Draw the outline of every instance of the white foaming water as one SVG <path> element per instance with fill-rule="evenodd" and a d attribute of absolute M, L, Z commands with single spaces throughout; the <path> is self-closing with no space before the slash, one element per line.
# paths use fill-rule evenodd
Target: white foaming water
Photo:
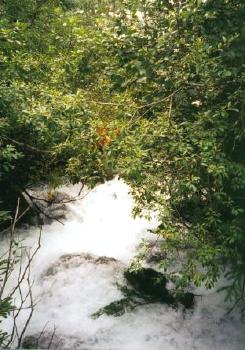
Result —
<path fill-rule="evenodd" d="M 39 335 L 47 321 L 46 332 L 52 332 L 53 327 L 56 326 L 55 347 L 59 349 L 99 349 L 180 350 L 241 350 L 245 349 L 245 341 L 244 326 L 237 317 L 225 317 L 226 311 L 221 295 L 211 291 L 201 298 L 197 298 L 197 303 L 193 311 L 174 310 L 169 306 L 157 303 L 139 307 L 119 317 L 103 315 L 97 319 L 92 319 L 91 314 L 111 302 L 119 299 L 123 296 L 114 283 L 122 280 L 123 270 L 135 253 L 137 245 L 142 237 L 151 237 L 147 230 L 156 225 L 156 219 L 151 222 L 141 218 L 133 219 L 131 213 L 133 203 L 132 199 L 128 193 L 129 189 L 122 181 L 114 180 L 97 187 L 89 193 L 80 201 L 69 204 L 69 213 L 64 226 L 56 222 L 44 226 L 42 237 L 42 246 L 33 262 L 32 272 L 35 277 L 35 284 L 33 288 L 34 298 L 38 300 L 32 320 L 26 335 Z M 38 237 L 38 229 L 31 228 L 20 233 L 26 238 L 25 243 L 32 246 Z M 19 325 L 23 324 L 29 311 L 25 309 L 20 315 Z M 71 187 L 65 190 L 73 194 L 75 187 Z M 5 322 L 5 328 L 11 327 L 10 322 Z"/>

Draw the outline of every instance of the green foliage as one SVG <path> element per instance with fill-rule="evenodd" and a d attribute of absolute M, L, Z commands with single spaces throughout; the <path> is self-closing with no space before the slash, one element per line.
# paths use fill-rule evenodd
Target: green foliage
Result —
<path fill-rule="evenodd" d="M 83 11 L 66 12 L 58 1 L 29 1 L 19 4 L 7 0 L 0 7 L 1 16 L 0 43 L 0 63 L 1 67 L 0 78 L 0 162 L 0 196 L 3 210 L 13 210 L 16 200 L 25 187 L 45 181 L 58 177 L 76 182 L 83 180 L 93 187 L 97 183 L 113 176 L 113 167 L 104 150 L 108 144 L 113 142 L 117 137 L 121 122 L 120 117 L 121 111 L 109 105 L 98 105 L 95 101 L 107 99 L 109 95 L 106 78 L 100 74 L 110 58 L 106 57 L 106 50 L 101 46 L 102 36 L 96 23 L 99 9 L 94 12 L 92 21 L 88 23 L 86 19 L 91 6 Z"/>
<path fill-rule="evenodd" d="M 1 209 L 11 211 L 24 188 L 42 181 L 58 184 L 60 179 L 75 182 L 84 181 L 91 187 L 118 174 L 130 184 L 137 203 L 134 214 L 140 214 L 144 208 L 158 210 L 160 223 L 155 233 L 163 237 L 162 249 L 167 251 L 168 260 L 162 262 L 165 268 L 171 265 L 178 251 L 185 252 L 181 269 L 172 277 L 183 276 L 178 282 L 181 287 L 193 280 L 196 285 L 204 284 L 211 288 L 223 271 L 229 270 L 232 286 L 229 294 L 237 299 L 237 291 L 243 292 L 245 256 L 244 215 L 245 206 L 244 127 L 245 96 L 244 85 L 245 33 L 244 29 L 245 3 L 240 0 L 195 1 L 139 0 L 116 1 L 75 1 L 35 0 L 22 2 L 6 0 L 0 6 L 1 17 L 0 42 L 0 187 Z"/>
<path fill-rule="evenodd" d="M 101 308 L 96 312 L 91 315 L 92 318 L 95 319 L 105 314 L 109 316 L 111 316 L 118 317 L 122 315 L 127 311 L 129 311 L 133 309 L 137 306 L 141 304 L 140 303 L 134 302 L 129 298 L 122 298 L 122 299 L 115 301 Z"/>
<path fill-rule="evenodd" d="M 181 276 L 180 285 L 193 281 L 197 285 L 204 283 L 208 288 L 212 287 L 222 272 L 228 267 L 235 283 L 232 290 L 237 289 L 244 272 L 245 251 L 244 228 L 245 169 L 244 164 L 244 109 L 245 103 L 244 80 L 244 41 L 245 37 L 244 26 L 245 4 L 241 1 L 199 1 L 173 2 L 155 0 L 142 3 L 135 1 L 125 3 L 125 7 L 119 12 L 108 31 L 110 39 L 108 46 L 118 62 L 117 72 L 112 77 L 114 88 L 121 93 L 128 91 L 138 106 L 132 117 L 131 129 L 126 136 L 118 161 L 118 167 L 121 174 L 133 187 L 133 193 L 137 201 L 136 214 L 146 207 L 159 210 L 161 223 L 155 233 L 166 239 L 162 248 L 168 252 L 170 266 L 177 252 L 186 247 L 181 271 L 177 271 L 176 276 Z M 128 149 L 131 139 L 135 140 L 133 149 Z"/>

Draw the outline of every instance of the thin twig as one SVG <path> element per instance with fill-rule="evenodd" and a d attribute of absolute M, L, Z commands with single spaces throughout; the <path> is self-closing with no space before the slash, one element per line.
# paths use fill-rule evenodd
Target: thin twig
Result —
<path fill-rule="evenodd" d="M 29 268 L 27 280 L 28 285 L 29 289 L 29 293 L 31 305 L 31 310 L 29 315 L 27 319 L 20 335 L 18 338 L 18 348 L 20 348 L 22 341 L 24 335 L 32 317 L 34 310 L 34 303 L 32 291 L 32 286 L 33 284 L 30 279 L 31 270 L 31 266 L 29 263 Z M 30 262 L 31 258 L 29 255 L 29 260 Z"/>
<path fill-rule="evenodd" d="M 22 340 L 33 314 L 35 305 L 32 292 L 32 288 L 35 280 L 31 280 L 31 266 L 34 258 L 41 246 L 41 242 L 42 226 L 40 227 L 40 231 L 37 246 L 32 253 L 30 247 L 27 253 L 27 261 L 24 270 L 22 266 L 24 257 L 22 247 L 20 256 L 17 255 L 18 249 L 19 248 L 15 248 L 14 233 L 18 220 L 25 214 L 22 212 L 19 216 L 19 211 L 20 201 L 18 197 L 17 205 L 14 217 L 12 220 L 10 230 L 10 236 L 9 249 L 6 260 L 7 264 L 5 273 L 3 283 L 0 289 L 0 301 L 5 293 L 7 283 L 16 263 L 18 262 L 20 263 L 17 280 L 15 287 L 7 293 L 6 292 L 8 298 L 13 299 L 14 294 L 18 291 L 19 299 L 19 304 L 12 309 L 13 315 L 13 324 L 11 332 L 5 344 L 4 343 L 5 348 L 11 348 L 17 339 L 18 348 L 22 347 L 21 346 Z M 22 310 L 30 310 L 29 315 L 21 331 L 20 330 L 17 324 L 18 318 Z M 28 289 L 26 293 L 23 293 L 23 289 L 22 287 L 25 280 L 28 286 Z M 26 305 L 29 297 L 30 304 Z M 26 211 L 29 209 L 27 207 Z"/>
<path fill-rule="evenodd" d="M 47 349 L 50 349 L 51 346 L 53 341 L 54 336 L 56 332 L 56 328 L 55 325 L 51 336 L 51 337 L 50 341 L 48 345 Z"/>
<path fill-rule="evenodd" d="M 171 122 L 172 108 L 173 96 L 171 96 L 170 98 L 170 102 L 169 111 L 168 118 L 169 128 L 171 126 Z"/>
<path fill-rule="evenodd" d="M 32 198 L 30 194 L 25 190 L 22 192 L 25 193 L 27 195 L 31 202 L 34 207 L 35 207 L 36 211 L 40 213 L 46 217 L 51 220 L 54 220 L 58 222 L 63 225 L 64 225 L 64 223 L 58 219 L 54 217 L 53 217 L 48 214 L 42 209 L 38 206 Z"/>
<path fill-rule="evenodd" d="M 29 205 L 18 217 L 16 220 L 16 223 L 29 211 L 31 207 Z M 3 234 L 11 229 L 11 227 L 12 223 L 10 226 L 1 231 L 1 234 Z"/>
<path fill-rule="evenodd" d="M 18 217 L 19 209 L 19 204 L 20 202 L 18 197 L 17 204 L 17 205 L 14 218 L 11 224 L 10 237 L 9 245 L 9 249 L 8 253 L 6 270 L 4 276 L 3 283 L 0 290 L 0 301 L 1 299 L 6 286 L 10 273 L 12 264 L 11 263 L 13 259 L 12 260 L 13 246 L 13 242 L 14 242 L 13 238 L 16 222 Z"/>
<path fill-rule="evenodd" d="M 19 146 L 23 147 L 31 151 L 34 151 L 40 153 L 47 153 L 49 154 L 53 152 L 49 150 L 42 150 L 32 146 L 19 141 L 13 139 L 5 135 L 1 135 L 1 137 L 5 139 L 10 141 L 16 145 Z"/>
<path fill-rule="evenodd" d="M 28 270 L 29 269 L 32 262 L 35 256 L 41 247 L 42 228 L 42 226 L 40 226 L 40 230 L 38 239 L 38 243 L 36 248 L 33 253 L 28 259 L 28 261 L 24 270 L 21 276 L 21 277 L 18 278 L 18 283 L 16 287 L 11 291 L 10 296 L 11 298 L 18 288 L 19 285 L 21 285 L 25 278 Z"/>

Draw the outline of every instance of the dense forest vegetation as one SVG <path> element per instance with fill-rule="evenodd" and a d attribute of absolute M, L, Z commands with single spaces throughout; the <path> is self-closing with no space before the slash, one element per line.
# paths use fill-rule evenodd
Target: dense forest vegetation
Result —
<path fill-rule="evenodd" d="M 186 257 L 180 271 L 173 272 L 180 287 L 191 281 L 198 285 L 204 284 L 210 289 L 224 272 L 228 280 L 227 295 L 244 309 L 245 269 L 245 166 L 245 100 L 244 79 L 245 57 L 245 2 L 241 0 L 117 0 L 21 0 L 2 0 L 0 4 L 0 214 L 2 230 L 14 214 L 18 198 L 21 198 L 21 210 L 25 210 L 26 205 L 22 193 L 26 188 L 46 182 L 52 189 L 65 182 L 77 183 L 82 182 L 91 187 L 119 175 L 130 185 L 136 201 L 135 214 L 139 214 L 146 208 L 159 211 L 160 224 L 155 233 L 165 239 L 162 249 L 169 253 L 161 265 L 167 270 L 180 250 Z M 6 304 L 0 300 L 0 317 L 6 315 Z"/>

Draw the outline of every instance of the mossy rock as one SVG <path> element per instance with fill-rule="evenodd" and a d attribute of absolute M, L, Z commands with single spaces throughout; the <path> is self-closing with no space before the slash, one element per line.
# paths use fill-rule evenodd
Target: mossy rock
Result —
<path fill-rule="evenodd" d="M 166 277 L 161 273 L 154 270 L 150 268 L 142 268 L 142 269 L 135 271 L 126 270 L 124 273 L 124 276 L 134 289 L 138 291 L 143 297 L 149 299 L 153 301 L 159 301 L 168 303 L 172 303 L 176 300 L 174 298 L 167 289 L 166 285 L 168 281 Z"/>
<path fill-rule="evenodd" d="M 127 311 L 131 311 L 139 306 L 158 302 L 167 304 L 175 308 L 177 308 L 180 303 L 187 309 L 194 307 L 195 296 L 193 293 L 187 292 L 179 292 L 168 290 L 167 287 L 168 280 L 165 275 L 150 268 L 144 268 L 134 271 L 128 269 L 124 271 L 124 277 L 130 285 L 118 285 L 118 287 L 124 296 L 124 298 L 113 302 L 99 309 L 99 310 L 90 316 L 93 318 L 97 318 L 104 314 L 111 316 L 121 316 Z"/>
<path fill-rule="evenodd" d="M 23 349 L 38 349 L 38 338 L 34 336 L 26 336 L 23 340 L 21 347 Z"/>
<path fill-rule="evenodd" d="M 95 319 L 99 317 L 104 314 L 108 315 L 109 316 L 120 316 L 124 314 L 127 310 L 131 310 L 133 308 L 134 304 L 129 298 L 124 298 L 113 302 L 98 310 L 98 311 L 91 315 L 91 317 Z"/>

